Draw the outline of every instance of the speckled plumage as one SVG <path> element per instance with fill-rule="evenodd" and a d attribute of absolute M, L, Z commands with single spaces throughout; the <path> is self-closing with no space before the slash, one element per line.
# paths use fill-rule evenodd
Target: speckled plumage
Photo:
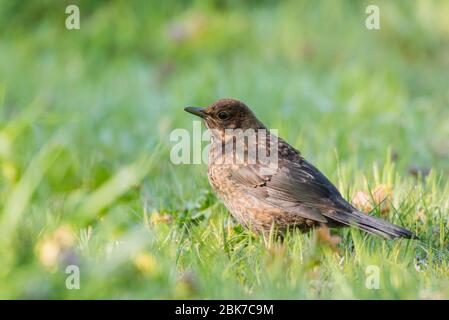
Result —
<path fill-rule="evenodd" d="M 399 237 L 411 238 L 415 237 L 410 231 L 387 222 L 360 212 L 343 198 L 335 186 L 317 169 L 303 158 L 299 152 L 282 139 L 269 132 L 266 136 L 256 134 L 266 130 L 265 126 L 260 122 L 246 105 L 234 99 L 222 99 L 205 108 L 186 108 L 187 111 L 203 118 L 206 125 L 212 132 L 211 145 L 209 156 L 208 175 L 211 186 L 237 221 L 243 225 L 256 231 L 266 234 L 274 227 L 281 233 L 288 228 L 297 228 L 305 232 L 314 226 L 325 225 L 331 227 L 354 226 L 371 233 L 389 239 Z M 237 151 L 235 131 L 229 133 L 229 129 L 240 129 L 244 132 L 249 132 L 244 142 L 243 153 Z M 277 157 L 274 167 L 258 158 L 261 152 L 270 155 L 276 151 Z M 250 157 L 248 151 L 257 149 L 257 157 Z"/>

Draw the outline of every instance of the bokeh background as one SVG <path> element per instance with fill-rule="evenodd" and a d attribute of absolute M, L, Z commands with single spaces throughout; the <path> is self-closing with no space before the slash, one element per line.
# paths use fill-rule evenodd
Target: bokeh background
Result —
<path fill-rule="evenodd" d="M 415 256 L 428 258 L 429 249 L 404 249 L 404 244 L 389 245 L 344 231 L 341 251 L 316 253 L 318 245 L 313 235 L 295 235 L 288 249 L 279 243 L 274 249 L 235 225 L 208 187 L 205 165 L 174 165 L 169 161 L 171 130 L 178 128 L 192 129 L 192 117 L 182 111 L 185 105 L 206 105 L 219 98 L 232 97 L 245 101 L 270 128 L 274 128 L 333 180 L 348 199 L 358 189 L 369 190 L 377 184 L 386 183 L 395 188 L 390 219 L 400 223 L 397 213 L 405 212 L 408 227 L 423 234 L 429 244 L 444 253 L 447 247 L 449 144 L 449 1 L 224 1 L 24 1 L 0 0 L 0 298 L 393 298 L 429 298 L 448 297 L 448 259 L 435 253 L 430 272 L 421 278 L 415 269 Z M 384 290 L 367 290 L 364 285 L 364 268 L 368 261 L 381 264 L 385 277 Z M 81 30 L 65 29 L 66 7 L 72 3 L 80 6 Z M 368 4 L 379 5 L 381 30 L 367 30 L 365 9 Z M 66 289 L 66 265 L 80 265 L 80 290 Z M 359 245 L 362 251 L 353 262 L 350 257 Z M 339 258 L 347 256 L 348 263 L 339 269 Z M 414 218 L 417 213 L 430 215 L 426 221 Z M 375 256 L 380 252 L 396 259 Z"/>

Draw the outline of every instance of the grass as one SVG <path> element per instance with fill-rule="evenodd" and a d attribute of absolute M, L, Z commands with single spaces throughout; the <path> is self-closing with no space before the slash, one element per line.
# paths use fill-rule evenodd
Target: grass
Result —
<path fill-rule="evenodd" d="M 449 28 L 445 14 L 449 4 L 443 1 L 375 1 L 381 9 L 381 31 L 368 31 L 364 26 L 366 2 L 339 1 L 263 3 L 233 1 L 177 2 L 136 1 L 132 7 L 121 1 L 111 2 L 76 1 L 81 11 L 81 30 L 69 31 L 64 28 L 66 2 L 48 1 L 18 7 L 14 1 L 2 1 L 0 16 L 0 239 L 0 298 L 80 299 L 93 298 L 176 298 L 391 299 L 449 299 L 449 147 L 448 104 Z M 384 241 L 352 229 L 331 231 L 342 240 L 337 245 L 316 232 L 288 234 L 284 242 L 266 240 L 239 227 L 212 193 L 207 181 L 205 165 L 173 165 L 169 160 L 171 130 L 178 128 L 192 129 L 192 118 L 181 110 L 186 105 L 204 105 L 224 96 L 244 100 L 270 128 L 274 128 L 329 177 L 349 200 L 356 191 L 371 192 L 381 184 L 393 189 L 386 213 L 377 208 L 370 214 L 379 215 L 418 234 L 421 241 Z M 66 266 L 79 265 L 80 290 L 67 290 Z M 379 267 L 379 290 L 367 289 L 371 266 Z M 430 168 L 430 174 L 410 175 L 411 168 Z"/>

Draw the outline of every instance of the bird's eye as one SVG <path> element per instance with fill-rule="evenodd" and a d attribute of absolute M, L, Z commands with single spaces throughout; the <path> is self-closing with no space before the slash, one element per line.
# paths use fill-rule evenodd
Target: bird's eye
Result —
<path fill-rule="evenodd" d="M 227 120 L 229 118 L 229 114 L 226 112 L 219 112 L 218 114 L 218 118 L 221 120 Z"/>

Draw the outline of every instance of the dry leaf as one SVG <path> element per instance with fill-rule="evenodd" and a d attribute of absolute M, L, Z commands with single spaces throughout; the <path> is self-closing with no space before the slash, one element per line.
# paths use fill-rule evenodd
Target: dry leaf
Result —
<path fill-rule="evenodd" d="M 357 191 L 354 195 L 352 199 L 352 202 L 355 207 L 362 211 L 366 213 L 370 212 L 372 209 L 371 197 L 370 196 L 367 192 L 361 191 Z"/>
<path fill-rule="evenodd" d="M 161 214 L 157 212 L 154 212 L 151 216 L 151 221 L 153 224 L 157 224 L 162 223 L 169 224 L 173 222 L 173 216 L 168 214 Z"/>
<path fill-rule="evenodd" d="M 75 242 L 75 238 L 74 234 L 72 230 L 69 226 L 63 225 L 57 229 L 54 233 L 46 235 L 38 242 L 37 247 L 37 253 L 39 260 L 41 264 L 48 268 L 54 268 L 62 259 L 63 261 L 65 256 L 70 250 Z"/>
<path fill-rule="evenodd" d="M 426 218 L 425 211 L 422 209 L 421 209 L 417 211 L 416 216 L 416 220 L 419 220 L 424 223 L 426 222 Z"/>
<path fill-rule="evenodd" d="M 341 241 L 341 237 L 332 235 L 330 232 L 329 228 L 325 226 L 320 226 L 316 231 L 318 243 L 328 246 L 333 250 L 335 251 L 338 249 L 337 246 Z"/>
<path fill-rule="evenodd" d="M 371 212 L 374 208 L 379 207 L 380 212 L 383 217 L 389 212 L 390 208 L 391 200 L 393 196 L 392 189 L 391 187 L 385 184 L 378 185 L 373 191 L 371 195 L 364 191 L 357 191 L 354 195 L 352 199 L 352 203 L 360 210 L 366 213 Z"/>

